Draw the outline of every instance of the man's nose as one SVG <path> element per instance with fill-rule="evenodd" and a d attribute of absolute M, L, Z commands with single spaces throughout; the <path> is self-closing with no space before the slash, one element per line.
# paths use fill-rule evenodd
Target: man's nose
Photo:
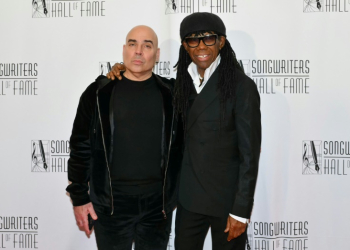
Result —
<path fill-rule="evenodd" d="M 199 49 L 205 49 L 207 47 L 204 43 L 203 40 L 200 40 L 200 42 L 198 46 Z"/>
<path fill-rule="evenodd" d="M 136 48 L 135 53 L 139 55 L 142 55 L 143 51 L 143 49 L 141 45 L 138 45 Z"/>

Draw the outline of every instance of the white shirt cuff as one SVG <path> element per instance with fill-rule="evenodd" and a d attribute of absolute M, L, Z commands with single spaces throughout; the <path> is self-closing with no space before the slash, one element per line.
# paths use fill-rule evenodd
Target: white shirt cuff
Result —
<path fill-rule="evenodd" d="M 232 215 L 234 214 L 229 214 L 230 216 L 236 220 L 246 224 L 248 223 L 249 219 L 243 218 L 238 216 Z"/>

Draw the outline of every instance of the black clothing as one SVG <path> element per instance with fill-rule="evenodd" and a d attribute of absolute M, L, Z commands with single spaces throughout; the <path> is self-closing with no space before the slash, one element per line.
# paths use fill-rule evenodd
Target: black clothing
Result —
<path fill-rule="evenodd" d="M 200 214 L 191 212 L 182 207 L 179 203 L 177 207 L 175 234 L 176 234 L 175 243 L 175 249 L 184 250 L 191 250 L 195 249 L 202 250 L 204 243 L 209 227 L 211 228 L 212 244 L 212 250 L 246 250 L 245 246 L 247 238 L 247 231 L 246 231 L 238 237 L 233 240 L 229 242 L 227 241 L 228 233 L 224 233 L 226 226 L 227 222 L 227 218 L 222 217 L 218 217 Z"/>
<path fill-rule="evenodd" d="M 115 127 L 114 128 L 113 157 L 111 171 L 111 177 L 113 185 L 128 186 L 132 185 L 137 186 L 142 189 L 141 185 L 150 184 L 156 182 L 161 182 L 163 178 L 161 168 L 161 147 L 163 119 L 162 112 L 162 98 L 159 90 L 157 86 L 156 80 L 153 76 L 145 81 L 133 81 L 124 77 L 115 85 L 113 107 Z"/>
<path fill-rule="evenodd" d="M 241 71 L 237 69 L 236 80 L 237 86 L 234 101 L 228 101 L 226 105 L 225 119 L 220 121 L 220 95 L 217 85 L 219 78 L 219 66 L 210 78 L 203 89 L 194 100 L 190 100 L 190 109 L 188 115 L 187 129 L 185 143 L 185 147 L 180 180 L 179 201 L 186 210 L 199 214 L 226 218 L 231 214 L 245 218 L 250 218 L 258 170 L 261 140 L 260 99 L 255 83 Z"/>
<path fill-rule="evenodd" d="M 113 192 L 113 194 L 118 193 L 122 193 L 130 195 L 137 195 L 155 192 L 163 189 L 163 182 L 162 180 L 155 182 L 145 184 L 131 185 L 124 185 L 118 182 L 119 181 L 114 181 L 112 180 L 111 184 Z"/>
<path fill-rule="evenodd" d="M 110 169 L 114 147 L 113 148 L 114 127 L 118 125 L 114 121 L 113 105 L 114 99 L 112 93 L 119 81 L 117 80 L 111 81 L 103 76 L 99 76 L 84 92 L 81 96 L 76 116 L 74 121 L 72 133 L 70 140 L 70 158 L 68 162 L 68 178 L 71 183 L 66 189 L 70 194 L 74 206 L 78 206 L 86 204 L 91 201 L 94 205 L 101 207 L 101 211 L 108 214 L 113 214 L 113 188 L 111 184 Z M 160 164 L 163 177 L 163 212 L 164 214 L 170 211 L 175 207 L 177 199 L 177 186 L 178 176 L 182 155 L 180 148 L 182 136 L 177 136 L 177 126 L 181 129 L 174 118 L 174 111 L 172 105 L 172 89 L 173 81 L 154 75 L 156 80 L 160 95 L 162 99 L 162 132 L 160 144 L 161 146 L 161 160 Z"/>
<path fill-rule="evenodd" d="M 187 116 L 185 147 L 180 179 L 179 198 L 175 226 L 176 233 L 175 242 L 175 249 L 179 250 L 196 249 L 202 249 L 206 233 L 211 225 L 213 250 L 245 250 L 246 231 L 239 237 L 227 242 L 227 234 L 224 233 L 229 213 L 244 218 L 250 218 L 257 176 L 261 141 L 260 98 L 255 83 L 240 70 L 236 70 L 236 94 L 234 100 L 226 102 L 225 119 L 220 119 L 220 93 L 216 85 L 219 80 L 219 66 L 212 75 L 201 92 L 197 96 L 193 87 L 189 100 L 189 108 Z"/>
<path fill-rule="evenodd" d="M 165 221 L 160 211 L 162 208 L 162 194 L 159 189 L 157 193 L 151 193 L 140 195 L 134 195 L 114 194 L 115 212 L 112 216 L 100 213 L 98 207 L 94 207 L 98 217 L 94 227 L 96 238 L 96 242 L 99 250 L 110 250 L 114 249 L 123 250 L 130 250 L 132 245 L 133 240 L 135 240 L 135 250 L 163 250 L 167 249 L 167 245 L 171 229 L 172 211 L 167 214 L 168 218 Z"/>
<path fill-rule="evenodd" d="M 181 41 L 182 41 L 186 38 L 184 37 L 190 36 L 194 33 L 200 31 L 212 31 L 218 34 L 222 35 L 226 37 L 226 28 L 223 22 L 220 17 L 212 13 L 204 12 L 197 12 L 192 14 L 191 14 L 184 18 L 181 23 L 180 26 L 180 33 Z"/>

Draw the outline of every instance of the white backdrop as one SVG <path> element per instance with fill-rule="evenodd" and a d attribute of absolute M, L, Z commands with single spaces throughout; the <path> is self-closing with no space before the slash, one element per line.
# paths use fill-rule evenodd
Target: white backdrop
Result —
<path fill-rule="evenodd" d="M 101 73 L 105 73 L 110 63 L 122 60 L 122 47 L 127 32 L 135 25 L 143 24 L 151 26 L 159 35 L 161 58 L 154 72 L 167 77 L 176 77 L 172 68 L 178 59 L 179 37 L 179 24 L 184 17 L 192 12 L 206 11 L 218 14 L 226 24 L 228 37 L 247 74 L 257 83 L 261 97 L 263 139 L 259 174 L 251 223 L 248 229 L 250 243 L 253 250 L 307 250 L 350 249 L 349 211 L 350 207 L 349 188 L 350 169 L 349 102 L 350 85 L 348 80 L 350 28 L 350 0 L 320 0 L 318 9 L 316 0 L 296 0 L 292 1 L 270 0 L 263 1 L 223 0 L 174 0 L 175 9 L 171 0 L 98 0 L 64 1 L 46 0 L 46 16 L 41 0 L 0 0 L 0 109 L 1 115 L 0 166 L 0 249 L 40 249 L 45 250 L 96 249 L 94 235 L 89 239 L 76 227 L 71 202 L 65 191 L 67 179 L 68 142 L 79 98 L 84 89 Z M 205 244 L 205 250 L 211 249 L 211 238 L 209 232 Z M 48 163 L 46 168 L 42 162 L 42 151 Z M 173 250 L 173 232 L 168 249 Z"/>

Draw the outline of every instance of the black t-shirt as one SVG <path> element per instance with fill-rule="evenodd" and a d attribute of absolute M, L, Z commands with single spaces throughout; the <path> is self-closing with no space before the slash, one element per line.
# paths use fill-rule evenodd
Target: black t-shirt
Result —
<path fill-rule="evenodd" d="M 115 87 L 113 105 L 114 121 L 113 156 L 111 172 L 112 185 L 118 187 L 126 187 L 132 193 L 139 192 L 143 188 L 148 185 L 161 184 L 162 180 L 161 163 L 161 147 L 163 118 L 162 97 L 157 85 L 155 78 L 153 76 L 145 81 L 133 81 L 123 77 L 121 81 L 118 81 Z"/>

